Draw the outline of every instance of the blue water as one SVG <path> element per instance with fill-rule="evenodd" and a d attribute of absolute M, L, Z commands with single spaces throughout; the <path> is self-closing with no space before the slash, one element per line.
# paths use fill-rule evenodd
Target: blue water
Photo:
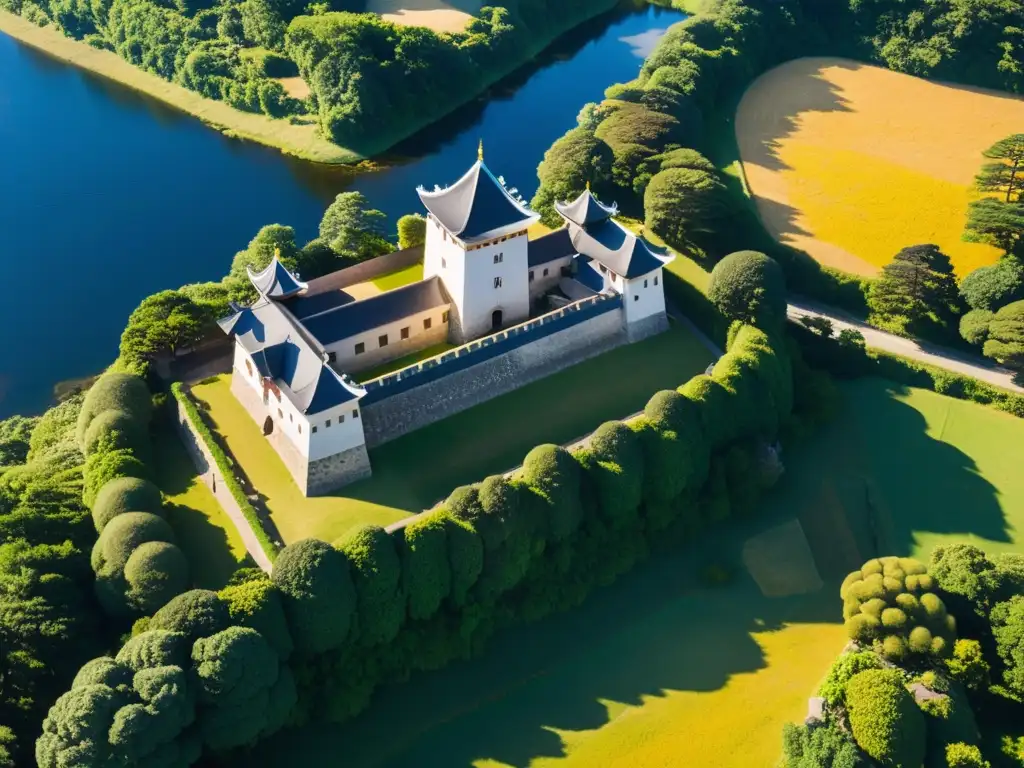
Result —
<path fill-rule="evenodd" d="M 322 211 L 338 191 L 357 189 L 393 218 L 420 209 L 415 186 L 452 183 L 475 159 L 478 140 L 483 139 L 488 166 L 529 198 L 536 189 L 536 168 L 546 148 L 570 127 L 584 102 L 599 100 L 608 84 L 634 78 L 646 54 L 669 25 L 685 17 L 678 12 L 652 6 L 638 11 L 620 11 L 581 27 L 492 92 L 396 149 L 386 171 L 355 176 L 344 170 L 303 163 L 258 146 L 226 138 L 193 119 L 135 93 L 48 58 L 0 34 L 0 412 L 0 416 L 40 411 L 50 403 L 55 384 L 96 373 L 116 357 L 119 337 L 129 313 L 145 295 L 191 282 L 219 279 L 260 226 L 275 222 L 294 226 L 302 240 L 314 237 Z"/>

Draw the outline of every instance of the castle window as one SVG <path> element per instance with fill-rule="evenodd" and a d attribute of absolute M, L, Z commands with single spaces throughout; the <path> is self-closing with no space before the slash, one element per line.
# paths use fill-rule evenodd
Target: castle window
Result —
<path fill-rule="evenodd" d="M 312 434 L 313 433 L 317 433 L 318 429 L 319 428 L 315 425 L 313 425 L 311 429 Z"/>
<path fill-rule="evenodd" d="M 289 420 L 290 422 L 294 422 L 293 414 L 291 413 L 289 413 Z"/>
<path fill-rule="evenodd" d="M 659 278 L 657 277 L 659 276 L 655 276 L 654 279 L 654 285 L 658 285 Z"/>
<path fill-rule="evenodd" d="M 646 278 L 644 281 L 644 288 L 647 288 L 648 286 L 648 281 Z"/>
<path fill-rule="evenodd" d="M 325 423 L 325 428 L 329 428 L 331 425 L 331 420 L 329 419 L 327 419 Z"/>
<path fill-rule="evenodd" d="M 598 267 L 600 268 L 600 272 L 603 274 L 607 273 L 607 268 L 602 264 Z"/>
<path fill-rule="evenodd" d="M 364 354 L 365 350 L 365 342 L 360 342 L 355 344 L 354 350 L 356 355 Z"/>
<path fill-rule="evenodd" d="M 344 414 L 340 414 L 338 418 L 338 422 L 339 424 L 344 423 L 345 418 Z"/>
<path fill-rule="evenodd" d="M 329 352 L 328 355 L 328 362 L 335 362 L 337 357 L 336 352 Z"/>
<path fill-rule="evenodd" d="M 535 274 L 533 270 L 530 270 L 528 274 L 528 278 L 529 282 L 533 282 L 535 278 Z"/>
<path fill-rule="evenodd" d="M 281 409 L 278 409 L 277 412 L 278 412 L 279 418 L 283 419 L 283 413 Z"/>
<path fill-rule="evenodd" d="M 248 375 L 251 377 L 253 376 L 253 370 L 250 362 L 247 358 L 247 360 L 245 360 L 245 364 Z"/>
<path fill-rule="evenodd" d="M 410 327 L 405 327 L 400 330 L 401 339 L 408 339 L 410 334 Z"/>
<path fill-rule="evenodd" d="M 354 419 L 358 419 L 359 417 L 359 413 L 357 409 L 353 409 L 352 414 L 352 418 Z"/>
<path fill-rule="evenodd" d="M 501 287 L 502 285 L 502 278 L 499 276 L 494 278 L 494 288 L 497 289 Z"/>
<path fill-rule="evenodd" d="M 638 301 L 639 299 L 639 295 L 634 295 L 634 301 Z"/>
<path fill-rule="evenodd" d="M 446 261 L 446 260 L 443 256 L 441 262 L 442 269 L 446 269 L 447 266 Z"/>
<path fill-rule="evenodd" d="M 378 343 L 381 348 L 388 346 L 388 335 L 384 334 L 379 336 Z"/>
<path fill-rule="evenodd" d="M 445 310 L 442 314 L 442 322 L 446 324 L 449 320 L 449 311 Z"/>
<path fill-rule="evenodd" d="M 431 318 L 428 317 L 423 320 L 423 325 L 425 330 L 429 330 L 431 328 L 432 322 Z"/>
<path fill-rule="evenodd" d="M 494 256 L 494 262 L 495 264 L 500 263 L 503 261 L 503 253 L 496 253 Z"/>
<path fill-rule="evenodd" d="M 302 432 L 302 427 L 300 423 L 297 428 L 298 429 L 298 433 L 301 434 Z"/>
<path fill-rule="evenodd" d="M 546 277 L 547 277 L 549 273 L 549 269 L 548 268 L 544 268 L 543 272 L 543 276 Z"/>

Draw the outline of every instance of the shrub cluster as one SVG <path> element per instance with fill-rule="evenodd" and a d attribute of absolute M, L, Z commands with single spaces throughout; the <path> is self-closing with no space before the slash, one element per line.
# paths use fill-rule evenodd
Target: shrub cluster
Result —
<path fill-rule="evenodd" d="M 123 618 L 150 613 L 189 586 L 189 570 L 186 558 L 177 546 L 173 532 L 164 518 L 161 491 L 151 482 L 149 424 L 152 410 L 151 395 L 143 380 L 130 374 L 108 373 L 99 378 L 86 395 L 77 423 L 76 434 L 85 459 L 83 500 L 92 507 L 92 518 L 98 537 L 92 549 L 91 564 L 96 577 L 95 590 L 100 604 L 109 615 Z"/>
<path fill-rule="evenodd" d="M 855 675 L 849 682 L 846 692 L 847 706 L 852 733 L 858 745 L 873 759 L 882 765 L 893 768 L 906 768 L 923 765 L 926 749 L 926 729 L 925 720 L 913 697 L 906 689 L 903 676 L 898 669 L 868 669 Z"/>
<path fill-rule="evenodd" d="M 157 612 L 145 630 L 134 635 L 114 657 L 101 656 L 82 666 L 68 691 L 58 698 L 43 723 L 43 732 L 36 744 L 36 762 L 42 768 L 64 766 L 133 765 L 192 765 L 204 748 L 216 753 L 250 744 L 282 727 L 293 709 L 297 695 L 294 678 L 279 645 L 291 648 L 283 621 L 274 628 L 268 601 L 250 598 L 259 590 L 239 590 L 237 586 L 226 590 L 223 596 L 200 590 L 182 593 Z M 248 624 L 257 614 L 277 637 L 272 640 Z"/>
<path fill-rule="evenodd" d="M 227 456 L 210 430 L 197 407 L 180 382 L 176 382 L 170 387 L 174 398 L 184 409 L 191 425 L 199 435 L 214 460 L 229 491 L 241 510 L 263 550 L 272 561 L 276 558 L 278 550 L 277 546 L 267 533 L 258 514 L 243 489 Z"/>
<path fill-rule="evenodd" d="M 855 378 L 870 376 L 888 379 L 904 385 L 927 389 L 947 396 L 991 406 L 1024 419 L 1024 396 L 988 384 L 982 381 L 860 345 L 843 344 L 835 339 L 815 333 L 798 325 L 790 324 L 788 331 L 801 350 L 808 363 L 842 378 Z"/>
<path fill-rule="evenodd" d="M 846 630 L 850 638 L 864 646 L 870 646 L 884 658 L 894 663 L 901 663 L 915 658 L 944 657 L 951 655 L 956 637 L 956 623 L 935 591 L 935 581 L 921 562 L 908 558 L 885 557 L 867 561 L 860 569 L 849 574 L 843 582 L 840 593 Z"/>
<path fill-rule="evenodd" d="M 756 496 L 777 477 L 760 450 L 790 417 L 792 386 L 788 353 L 767 334 L 753 327 L 736 327 L 730 335 L 728 352 L 704 385 L 656 393 L 639 418 L 629 423 L 610 422 L 598 428 L 583 448 L 572 453 L 552 444 L 532 449 L 517 472 L 455 489 L 441 504 L 392 534 L 369 525 L 332 544 L 310 539 L 291 544 L 278 555 L 271 579 L 244 572 L 218 595 L 193 590 L 172 600 L 149 620 L 137 622 L 137 638 L 180 636 L 191 650 L 193 678 L 226 663 L 211 657 L 220 646 L 246 648 L 271 685 L 274 673 L 263 644 L 290 665 L 299 695 L 295 721 L 317 716 L 340 721 L 362 710 L 381 682 L 402 680 L 413 670 L 435 668 L 478 651 L 501 622 L 538 617 L 579 604 L 593 587 L 613 581 L 656 546 L 691 536 L 702 527 L 749 509 Z M 200 682 L 195 691 L 198 729 L 207 748 L 214 750 L 252 741 L 267 732 L 260 723 L 278 724 L 277 715 L 256 713 L 219 730 L 203 723 L 222 724 L 238 710 L 220 713 L 218 701 Z M 48 755 L 72 748 L 70 733 L 85 733 L 62 718 L 81 716 L 102 727 L 95 734 L 113 734 L 105 717 L 84 716 L 83 704 L 57 702 L 39 748 Z M 155 535 L 161 522 L 147 513 L 115 514 L 105 529 L 140 516 Z M 123 556 L 114 546 L 102 548 L 105 560 Z M 121 748 L 106 736 L 111 755 Z M 85 695 L 72 690 L 69 702 Z"/>

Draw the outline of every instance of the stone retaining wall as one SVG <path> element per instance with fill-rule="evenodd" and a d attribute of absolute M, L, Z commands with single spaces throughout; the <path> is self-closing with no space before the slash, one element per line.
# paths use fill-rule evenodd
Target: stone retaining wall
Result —
<path fill-rule="evenodd" d="M 249 554 L 263 571 L 270 573 L 272 569 L 272 564 L 235 499 L 232 495 L 209 450 L 180 402 L 175 401 L 176 420 L 180 436 L 197 469 L 201 480 L 210 490 L 238 531 Z"/>
<path fill-rule="evenodd" d="M 381 396 L 362 408 L 363 425 L 367 447 L 372 448 L 574 365 L 625 343 L 627 339 L 621 307 L 617 306 L 571 326 L 539 338 L 473 365 L 388 396 L 386 387 L 381 390 Z"/>

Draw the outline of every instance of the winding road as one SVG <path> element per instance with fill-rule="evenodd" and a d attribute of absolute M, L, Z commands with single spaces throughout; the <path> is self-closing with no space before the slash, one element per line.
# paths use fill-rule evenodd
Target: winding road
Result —
<path fill-rule="evenodd" d="M 1015 383 L 1013 374 L 1006 369 L 987 364 L 984 360 L 943 347 L 894 335 L 871 327 L 830 307 L 824 307 L 801 299 L 789 302 L 787 315 L 791 321 L 798 322 L 803 317 L 823 317 L 832 321 L 836 333 L 849 327 L 862 333 L 868 346 L 908 358 L 953 372 L 971 377 L 1013 392 L 1024 394 L 1024 387 Z"/>

